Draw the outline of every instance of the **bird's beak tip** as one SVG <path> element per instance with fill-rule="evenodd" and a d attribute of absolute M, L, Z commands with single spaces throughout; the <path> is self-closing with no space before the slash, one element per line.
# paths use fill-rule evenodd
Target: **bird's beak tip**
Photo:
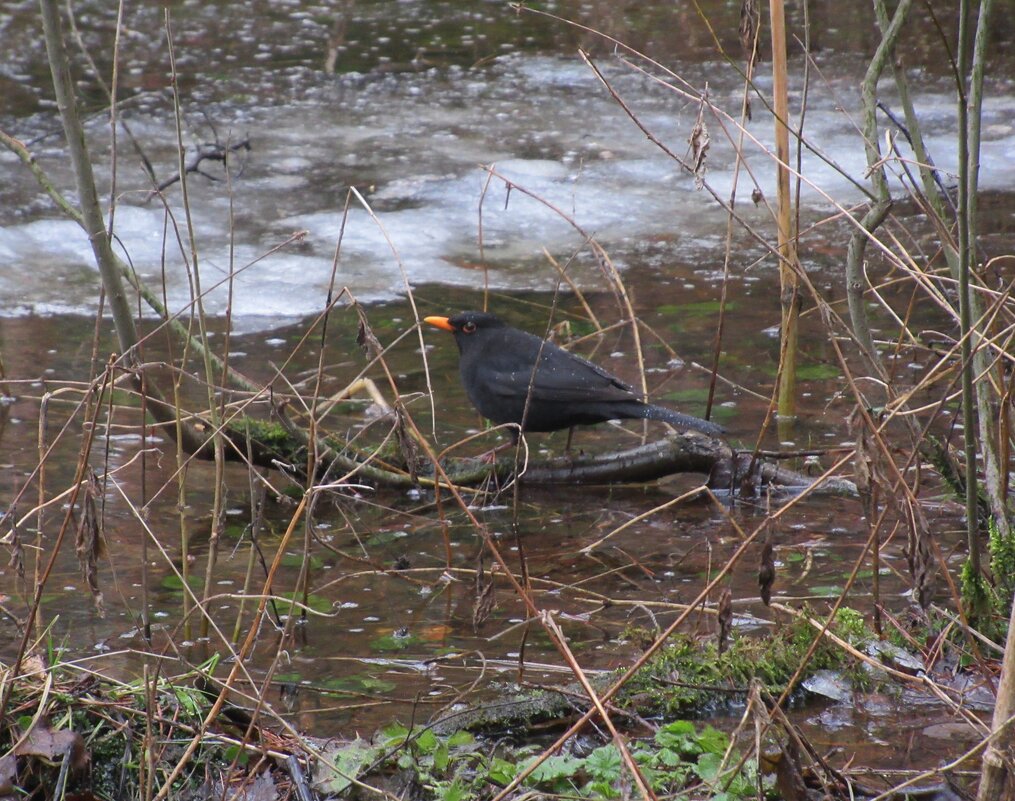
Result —
<path fill-rule="evenodd" d="M 449 318 L 440 316 L 429 316 L 424 318 L 424 322 L 443 330 L 452 332 L 456 329 L 449 323 Z"/>

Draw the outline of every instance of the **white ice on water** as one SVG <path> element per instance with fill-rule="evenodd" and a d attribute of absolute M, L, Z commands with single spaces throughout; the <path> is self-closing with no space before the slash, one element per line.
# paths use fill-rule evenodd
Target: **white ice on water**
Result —
<path fill-rule="evenodd" d="M 655 238 L 679 243 L 682 253 L 719 263 L 724 216 L 712 198 L 643 135 L 579 60 L 514 54 L 481 71 L 456 69 L 314 86 L 292 104 L 242 109 L 243 128 L 254 146 L 243 172 L 234 177 L 233 314 L 241 330 L 270 328 L 321 310 L 343 221 L 344 181 L 353 181 L 372 206 L 376 219 L 354 200 L 346 220 L 336 281 L 366 302 L 405 294 L 405 283 L 480 284 L 478 219 L 487 165 L 525 191 L 506 192 L 504 181 L 494 177 L 482 202 L 484 254 L 492 287 L 517 289 L 550 288 L 555 276 L 541 255 L 544 248 L 562 262 L 582 244 L 584 236 L 545 204 L 551 204 L 596 238 L 622 263 L 625 250 Z M 26 176 L 20 174 L 27 210 L 0 230 L 0 314 L 93 312 L 99 284 L 88 242 L 78 227 L 55 213 Z M 178 186 L 165 192 L 180 232 L 165 237 L 166 212 L 158 202 L 138 203 L 145 183 L 125 148 L 119 166 L 122 197 L 114 218 L 118 252 L 161 294 L 163 279 L 172 311 L 185 313 L 192 299 L 185 261 L 189 248 Z M 846 173 L 862 182 L 866 164 L 858 126 L 857 75 L 837 75 L 834 86 L 816 82 L 810 91 L 806 121 L 807 138 Z M 226 308 L 230 268 L 229 205 L 225 182 L 190 176 L 192 209 L 206 311 L 218 314 Z M 697 105 L 615 64 L 607 71 L 641 121 L 675 153 L 684 157 Z M 1015 177 L 1015 114 L 1006 97 L 989 97 L 986 106 L 981 178 L 984 189 L 1009 189 Z M 803 159 L 804 216 L 817 218 L 862 197 L 842 174 L 808 152 Z M 945 91 L 917 90 L 915 97 L 931 150 L 950 183 L 955 151 L 955 103 Z M 729 198 L 733 177 L 732 150 L 722 126 L 735 135 L 730 121 L 706 117 L 712 142 L 706 179 L 721 199 Z M 766 196 L 772 197 L 771 124 L 754 121 L 745 140 L 751 171 Z M 735 117 L 741 89 L 720 65 L 709 71 L 698 65 L 716 105 Z M 173 172 L 172 130 L 142 122 L 164 174 Z M 751 177 L 741 173 L 738 210 L 757 226 L 771 225 L 769 212 L 750 203 Z M 73 181 L 55 144 L 40 159 L 69 194 Z M 298 230 L 308 232 L 300 242 L 266 254 Z M 104 127 L 94 126 L 96 160 L 101 164 Z M 2 162 L 8 175 L 24 169 L 8 156 Z M 766 119 L 756 98 L 755 121 Z"/>

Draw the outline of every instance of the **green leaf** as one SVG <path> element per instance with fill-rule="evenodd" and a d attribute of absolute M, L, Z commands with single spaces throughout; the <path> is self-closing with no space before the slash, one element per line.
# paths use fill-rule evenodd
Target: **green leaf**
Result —
<path fill-rule="evenodd" d="M 433 757 L 434 769 L 443 773 L 447 769 L 450 761 L 448 746 L 446 742 L 440 741 L 437 745 L 433 752 Z"/>
<path fill-rule="evenodd" d="M 502 786 L 507 784 L 517 775 L 518 767 L 516 764 L 495 756 L 491 762 L 487 774 L 488 778 L 493 782 Z"/>
<path fill-rule="evenodd" d="M 198 691 L 190 687 L 178 686 L 173 688 L 174 694 L 178 702 L 188 715 L 193 716 L 200 716 L 204 696 Z"/>
<path fill-rule="evenodd" d="M 385 747 L 390 747 L 400 745 L 405 742 L 410 730 L 400 723 L 395 722 L 388 725 L 381 729 L 380 733 Z"/>
<path fill-rule="evenodd" d="M 710 753 L 705 753 L 700 756 L 693 770 L 702 780 L 711 784 L 718 778 L 722 759 L 721 755 Z"/>
<path fill-rule="evenodd" d="M 331 677 L 323 682 L 323 687 L 329 690 L 340 692 L 372 693 L 379 694 L 391 692 L 397 686 L 394 682 L 366 674 L 356 674 L 349 676 Z"/>
<path fill-rule="evenodd" d="M 583 766 L 583 760 L 567 755 L 559 755 L 550 757 L 536 768 L 530 775 L 530 779 L 535 783 L 547 782 L 551 783 L 558 780 L 572 777 Z"/>
<path fill-rule="evenodd" d="M 279 563 L 283 566 L 293 568 L 301 568 L 303 560 L 303 553 L 286 553 L 281 558 Z M 312 569 L 320 569 L 324 564 L 323 560 L 320 556 L 311 555 L 309 559 L 309 564 Z"/>
<path fill-rule="evenodd" d="M 679 751 L 663 748 L 657 752 L 657 761 L 669 769 L 674 769 L 682 766 L 686 767 L 686 761 Z"/>
<path fill-rule="evenodd" d="M 707 387 L 693 387 L 664 393 L 661 397 L 666 400 L 677 403 L 697 403 L 703 406 L 708 399 L 709 392 Z M 687 411 L 695 411 L 693 410 L 684 410 Z"/>
<path fill-rule="evenodd" d="M 475 744 L 475 738 L 469 731 L 457 731 L 448 738 L 447 742 L 449 747 L 453 748 L 463 746 Z"/>
<path fill-rule="evenodd" d="M 304 604 L 315 612 L 327 614 L 333 612 L 333 604 L 331 600 L 322 596 L 310 594 L 304 602 L 303 593 L 284 592 L 277 595 L 287 601 L 295 600 L 298 604 Z M 299 614 L 300 610 L 298 606 L 294 613 Z M 286 611 L 283 607 L 282 612 Z"/>
<path fill-rule="evenodd" d="M 413 635 L 403 636 L 397 636 L 393 633 L 376 638 L 370 642 L 371 648 L 376 651 L 385 652 L 401 651 L 419 643 L 419 638 Z"/>
<path fill-rule="evenodd" d="M 688 721 L 679 720 L 670 723 L 658 730 L 654 737 L 656 744 L 663 748 L 679 752 L 684 752 L 690 747 L 696 747 L 693 739 L 695 732 L 694 724 Z"/>
<path fill-rule="evenodd" d="M 438 738 L 431 729 L 424 729 L 415 740 L 415 747 L 420 753 L 429 754 L 433 753 L 439 744 Z"/>
<path fill-rule="evenodd" d="M 461 801 L 467 797 L 467 789 L 457 777 L 439 796 L 444 801 Z"/>
<path fill-rule="evenodd" d="M 734 799 L 748 798 L 753 796 L 757 786 L 756 777 L 748 768 L 751 764 L 750 761 L 745 764 L 745 769 L 738 773 L 729 784 L 727 791 L 730 797 Z"/>
<path fill-rule="evenodd" d="M 346 790 L 367 766 L 377 759 L 382 752 L 380 748 L 373 746 L 360 738 L 348 743 L 325 750 L 324 756 L 328 762 L 323 759 L 319 761 L 315 770 L 315 783 L 321 791 L 329 795 L 336 795 Z M 333 770 L 327 762 L 333 763 L 335 767 Z"/>
<path fill-rule="evenodd" d="M 400 529 L 391 529 L 393 530 L 379 531 L 364 539 L 366 547 L 370 549 L 379 548 L 406 537 L 406 533 Z"/>
<path fill-rule="evenodd" d="M 717 754 L 721 755 L 725 754 L 729 744 L 728 736 L 724 733 L 710 726 L 706 726 L 704 730 L 698 733 L 695 738 L 697 742 L 705 753 Z"/>
<path fill-rule="evenodd" d="M 675 316 L 679 318 L 704 317 L 718 313 L 720 306 L 719 300 L 707 300 L 680 304 L 667 304 L 656 309 L 658 313 L 665 316 Z M 737 308 L 736 303 L 727 301 L 725 309 L 727 313 Z"/>
<path fill-rule="evenodd" d="M 173 592 L 183 592 L 183 580 L 182 576 L 173 573 L 165 576 L 161 581 L 160 586 L 164 589 Z M 203 585 L 203 580 L 201 576 L 192 573 L 188 575 L 187 583 L 192 590 L 200 590 Z"/>
<path fill-rule="evenodd" d="M 812 363 L 797 366 L 796 374 L 798 379 L 803 380 L 827 380 L 836 378 L 841 375 L 841 371 L 837 365 L 821 363 Z"/>
<path fill-rule="evenodd" d="M 622 759 L 617 747 L 612 743 L 596 749 L 588 755 L 585 761 L 585 768 L 593 778 L 609 782 L 614 782 L 620 778 Z"/>
<path fill-rule="evenodd" d="M 649 765 L 639 765 L 639 769 L 643 777 L 648 785 L 659 790 L 665 783 L 661 776 L 665 777 L 667 775 L 661 773 Z"/>
<path fill-rule="evenodd" d="M 594 798 L 612 799 L 620 797 L 620 791 L 610 782 L 600 780 L 588 783 L 584 789 L 589 797 Z"/>
<path fill-rule="evenodd" d="M 225 758 L 231 762 L 235 761 L 239 765 L 246 766 L 249 762 L 251 754 L 247 749 L 240 748 L 237 744 L 226 749 L 225 754 Z"/>

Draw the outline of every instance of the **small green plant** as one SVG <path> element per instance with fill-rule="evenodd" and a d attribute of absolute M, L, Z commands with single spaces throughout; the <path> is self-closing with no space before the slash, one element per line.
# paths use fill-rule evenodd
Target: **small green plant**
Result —
<path fill-rule="evenodd" d="M 369 782 L 371 773 L 395 770 L 413 773 L 414 783 L 421 791 L 421 797 L 451 801 L 489 797 L 511 781 L 536 758 L 537 746 L 514 748 L 499 743 L 485 752 L 472 734 L 462 731 L 444 737 L 427 728 L 415 733 L 398 724 L 385 728 L 372 746 L 359 739 L 328 755 L 340 772 L 322 784 L 330 793 L 346 789 L 355 777 Z M 674 794 L 694 786 L 699 796 L 724 801 L 753 798 L 758 785 L 756 761 L 747 759 L 740 768 L 740 753 L 730 748 L 729 736 L 709 726 L 698 729 L 692 722 L 676 721 L 662 726 L 651 740 L 630 742 L 628 748 L 644 779 L 657 794 Z M 604 800 L 622 798 L 632 782 L 616 744 L 607 743 L 582 756 L 571 754 L 555 754 L 541 762 L 525 779 L 522 786 L 534 792 Z"/>
<path fill-rule="evenodd" d="M 1007 632 L 1006 624 L 1015 594 L 1015 535 L 1005 536 L 999 529 L 994 519 L 990 518 L 988 522 L 988 546 L 992 584 L 982 575 L 976 572 L 968 560 L 963 566 L 961 577 L 963 603 L 970 622 L 985 635 L 998 642 L 1003 642 Z"/>
<path fill-rule="evenodd" d="M 975 567 L 968 558 L 963 565 L 961 572 L 962 600 L 966 615 L 972 625 L 979 629 L 989 617 L 991 602 L 990 593 L 986 582 L 983 576 Z"/>
<path fill-rule="evenodd" d="M 1015 534 L 1004 536 L 999 529 L 995 521 L 992 517 L 988 522 L 989 538 L 990 564 L 994 579 L 994 602 L 995 612 L 1003 617 L 1007 616 L 1015 595 Z"/>
<path fill-rule="evenodd" d="M 862 613 L 850 607 L 842 606 L 835 614 L 835 629 L 836 633 L 854 645 L 860 645 L 872 638 L 872 633 L 864 618 Z"/>

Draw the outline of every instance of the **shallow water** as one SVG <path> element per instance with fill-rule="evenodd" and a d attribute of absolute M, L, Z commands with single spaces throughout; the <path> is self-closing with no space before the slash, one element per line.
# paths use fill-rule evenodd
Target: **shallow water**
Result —
<path fill-rule="evenodd" d="M 269 701 L 301 727 L 322 734 L 369 730 L 393 717 L 406 718 L 419 703 L 429 716 L 483 674 L 488 687 L 516 680 L 518 657 L 524 648 L 527 681 L 555 683 L 564 679 L 556 652 L 538 628 L 521 628 L 526 609 L 502 578 L 496 581 L 495 604 L 487 620 L 474 628 L 474 574 L 482 549 L 476 531 L 447 498 L 439 512 L 429 494 L 363 489 L 323 497 L 314 516 L 310 579 L 312 608 L 321 613 L 300 627 L 275 680 L 298 688 L 284 707 L 272 691 Z M 638 649 L 618 638 L 624 630 L 664 627 L 738 547 L 741 538 L 722 510 L 707 503 L 679 504 L 626 529 L 587 557 L 579 551 L 621 525 L 696 485 L 701 477 L 679 476 L 647 487 L 527 488 L 515 512 L 511 493 L 476 497 L 472 507 L 514 570 L 523 556 L 538 605 L 557 611 L 573 651 L 588 670 L 628 665 Z M 113 675 L 132 678 L 151 657 L 137 629 L 142 602 L 142 529 L 118 490 L 105 492 L 104 522 L 109 554 L 99 573 L 107 614 L 97 617 L 69 546 L 60 554 L 43 607 L 54 641 L 68 647 L 67 655 Z M 116 484 L 134 505 L 147 498 L 146 520 L 166 553 L 149 544 L 151 609 L 157 653 L 173 643 L 167 658 L 187 639 L 181 622 L 180 535 L 172 444 L 162 438 L 150 442 L 144 496 L 136 460 L 141 441 L 130 427 L 92 458 L 98 466 L 132 465 L 114 475 Z M 841 592 L 866 539 L 858 503 L 816 498 L 798 505 L 774 529 L 778 570 L 775 599 L 823 610 Z M 212 613 L 227 637 L 234 625 L 249 554 L 250 495 L 245 471 L 228 467 L 227 525 L 217 563 Z M 58 327 L 35 316 L 0 322 L 0 333 L 33 342 L 7 370 L 18 375 L 83 374 L 90 351 L 49 347 L 61 340 L 89 340 L 91 320 L 61 317 Z M 457 381 L 457 353 L 449 337 L 436 330 L 426 335 L 438 413 L 436 448 L 481 428 Z M 15 468 L 5 471 L 0 493 L 12 498 L 37 460 L 34 444 L 39 392 L 56 384 L 20 385 L 1 436 Z M 847 440 L 826 371 L 803 381 L 803 421 L 796 432 L 798 446 L 825 447 Z M 667 367 L 670 353 L 652 346 L 646 350 L 654 398 L 700 414 L 708 377 L 695 369 Z M 208 549 L 213 466 L 195 461 L 187 470 L 187 503 L 183 517 L 191 538 L 191 575 L 203 577 Z M 725 375 L 755 389 L 769 386 L 775 371 L 776 341 L 760 333 L 767 310 L 738 297 L 741 325 L 754 327 L 753 345 Z M 307 328 L 294 326 L 234 338 L 235 366 L 257 380 L 268 380 L 271 363 L 282 363 Z M 664 304 L 662 313 L 646 309 L 644 319 L 691 363 L 708 357 L 707 320 L 690 313 L 682 317 Z M 351 312 L 334 314 L 325 353 L 327 389 L 339 389 L 362 365 Z M 758 602 L 756 547 L 730 576 L 739 631 L 766 631 L 771 616 Z M 716 412 L 734 441 L 750 442 L 761 421 L 765 405 L 748 395 L 721 387 Z M 907 606 L 908 572 L 900 534 L 884 546 L 881 593 L 893 610 Z M 390 364 L 404 396 L 426 389 L 416 345 L 409 338 L 390 352 Z M 577 432 L 576 447 L 596 452 L 634 443 L 641 427 L 628 424 L 624 430 L 605 425 Z M 369 419 L 362 403 L 330 416 L 330 429 L 378 441 L 390 424 Z M 294 502 L 269 496 L 261 545 L 269 562 L 293 512 Z M 532 329 L 544 317 L 549 295 L 497 297 L 504 314 Z M 368 313 L 384 345 L 405 330 L 410 313 L 405 303 L 376 306 Z M 62 441 L 46 479 L 53 489 L 69 485 L 79 442 L 76 425 Z M 835 719 L 835 737 L 853 737 L 860 749 L 888 720 L 851 713 L 848 720 Z M 594 357 L 622 374 L 631 369 L 629 336 L 606 335 Z M 664 286 L 653 267 L 631 269 L 635 293 L 654 288 L 659 302 L 691 292 L 684 284 Z M 290 545 L 273 589 L 282 597 L 294 587 L 303 549 L 301 534 Z M 265 622 L 248 667 L 259 678 L 279 647 L 278 634 Z M 955 503 L 934 510 L 943 548 L 961 540 Z M 732 515 L 747 532 L 764 522 L 765 501 L 740 503 Z M 870 610 L 871 569 L 866 564 L 847 601 L 857 609 Z M 315 369 L 317 338 L 285 370 L 293 382 Z M 830 725 L 821 704 L 801 714 L 819 739 Z M 27 587 L 5 568 L 0 579 L 16 608 Z M 195 661 L 222 647 L 217 635 L 183 649 Z M 535 450 L 563 448 L 563 433 L 530 437 Z M 431 308 L 448 293 L 438 286 L 421 287 L 417 300 Z M 408 406 L 425 432 L 431 428 L 425 399 Z M 51 402 L 50 437 L 55 437 L 68 408 Z M 712 632 L 714 620 L 704 613 L 691 617 L 690 631 Z M 63 513 L 51 509 L 44 525 L 50 542 Z M 478 295 L 455 292 L 454 306 L 476 306 Z M 614 301 L 600 294 L 589 299 L 605 317 Z M 279 492 L 291 484 L 282 471 L 267 476 Z M 115 416 L 124 427 L 137 419 L 128 409 Z M 462 448 L 474 454 L 491 444 L 489 438 Z M 941 722 L 940 710 L 927 710 L 927 726 Z M 34 521 L 26 522 L 23 536 L 34 541 Z M 10 639 L 0 658 L 10 658 L 17 641 Z M 771 282 L 760 282 L 751 291 L 772 292 Z M 191 385 L 187 393 L 199 404 L 201 389 Z M 926 764 L 918 748 L 908 764 Z M 822 348 L 807 351 L 821 367 Z M 163 358 L 154 345 L 146 358 Z M 561 312 L 577 311 L 569 298 Z"/>
<path fill-rule="evenodd" d="M 682 156 L 698 104 L 635 71 L 596 38 L 499 4 L 367 3 L 338 6 L 247 2 L 226 4 L 180 3 L 172 11 L 188 142 L 250 138 L 251 150 L 233 162 L 228 181 L 218 165 L 188 179 L 204 289 L 235 275 L 204 298 L 210 314 L 233 311 L 230 365 L 282 394 L 315 374 L 321 345 L 316 333 L 300 344 L 325 301 L 341 236 L 335 283 L 362 301 L 385 346 L 412 327 L 408 284 L 422 315 L 488 305 L 529 331 L 545 331 L 551 306 L 581 334 L 590 329 L 582 306 L 542 252 L 563 263 L 596 315 L 607 325 L 626 316 L 584 241 L 593 234 L 617 265 L 640 319 L 651 396 L 695 414 L 704 410 L 720 283 L 727 221 L 712 199 L 639 131 L 574 52 L 585 45 L 639 119 Z M 314 515 L 311 580 L 316 609 L 275 678 L 301 687 L 290 714 L 300 727 L 322 733 L 366 731 L 423 703 L 430 714 L 486 670 L 489 683 L 513 680 L 523 642 L 531 680 L 560 681 L 559 658 L 540 632 L 523 637 L 524 606 L 501 579 L 490 618 L 473 629 L 473 575 L 481 549 L 463 514 L 445 501 L 438 511 L 427 494 L 363 489 L 326 498 Z M 724 511 L 706 503 L 680 504 L 627 529 L 590 557 L 581 548 L 699 482 L 685 475 L 647 487 L 526 489 L 516 510 L 510 497 L 490 495 L 472 501 L 513 568 L 523 554 L 540 605 L 560 611 L 572 647 L 589 669 L 629 664 L 636 650 L 617 640 L 626 626 L 664 627 L 741 542 Z M 63 386 L 88 378 L 99 283 L 85 238 L 55 213 L 25 170 L 3 152 L 0 188 L 0 345 L 14 403 L 0 408 L 0 501 L 28 510 L 34 501 L 39 401 L 50 390 L 47 441 L 54 441 L 80 396 Z M 92 454 L 99 471 L 119 467 L 102 508 L 109 555 L 99 574 L 108 614 L 98 617 L 66 544 L 48 581 L 43 610 L 54 641 L 116 675 L 135 676 L 148 648 L 138 635 L 143 533 L 130 505 L 139 506 L 166 554 L 148 551 L 156 648 L 183 641 L 180 531 L 173 445 L 154 438 L 141 476 L 136 410 L 117 409 L 111 438 Z M 714 415 L 735 442 L 751 447 L 761 425 L 778 364 L 778 280 L 765 249 L 739 228 L 733 232 L 729 314 Z M 813 7 L 819 49 L 807 102 L 806 137 L 858 181 L 864 172 L 863 147 L 856 131 L 857 87 L 873 43 L 871 25 L 837 3 Z M 867 531 L 857 503 L 826 499 L 801 502 L 776 527 L 777 597 L 823 609 L 843 588 Z M 734 116 L 743 90 L 695 14 L 660 6 L 637 12 L 562 3 L 559 7 L 652 54 Z M 27 143 L 64 192 L 73 185 L 43 79 L 33 3 L 0 9 L 0 121 Z M 167 209 L 186 240 L 178 185 L 145 204 L 146 181 L 121 131 L 115 224 L 119 248 L 142 277 L 164 291 L 174 312 L 190 308 L 189 282 Z M 143 5 L 130 11 L 121 89 L 135 99 L 123 113 L 162 179 L 176 168 L 161 9 Z M 1000 20 L 989 78 L 983 168 L 986 255 L 1011 252 L 1015 150 L 1010 23 Z M 458 384 L 455 347 L 440 331 L 424 333 L 437 414 L 432 421 L 418 339 L 408 335 L 388 354 L 394 375 L 414 417 L 440 448 L 482 428 Z M 839 369 L 826 333 L 812 312 L 804 318 L 800 421 L 781 441 L 770 431 L 763 446 L 803 450 L 850 444 Z M 849 181 L 807 153 L 801 190 L 801 228 L 822 223 L 805 235 L 801 255 L 817 290 L 832 304 L 843 302 L 840 273 L 847 228 L 835 209 L 861 200 Z M 938 165 L 948 171 L 955 128 L 947 74 L 923 25 L 907 44 L 915 96 Z M 228 467 L 228 521 L 216 573 L 215 619 L 231 633 L 249 554 L 250 491 L 246 472 Z M 806 710 L 811 732 L 868 751 L 873 740 L 893 741 L 898 706 Z M 342 300 L 330 318 L 324 354 L 324 392 L 338 391 L 364 367 L 354 317 Z M 192 575 L 203 575 L 208 548 L 213 467 L 189 464 L 183 520 L 193 540 Z M 865 753 L 871 764 L 922 765 L 940 758 L 939 709 L 919 718 L 916 748 Z M 629 381 L 638 378 L 632 340 L 627 330 L 612 330 L 577 347 Z M 740 629 L 763 629 L 755 549 L 730 579 Z M 50 496 L 71 484 L 83 426 L 75 417 L 46 466 Z M 902 534 L 885 546 L 882 593 L 896 610 L 909 602 Z M 706 178 L 722 199 L 733 183 L 732 149 L 715 115 Z M 390 425 L 354 403 L 329 417 L 331 430 L 379 441 Z M 771 196 L 770 126 L 754 121 L 746 148 L 762 193 Z M 642 427 L 581 430 L 577 447 L 601 451 L 638 441 Z M 961 542 L 958 507 L 946 499 L 927 507 L 947 554 Z M 294 508 L 282 494 L 267 501 L 263 545 L 269 560 Z M 93 46 L 108 43 L 112 22 L 106 4 L 81 3 L 83 36 Z M 108 123 L 96 112 L 88 127 L 104 193 L 110 185 Z M 771 213 L 741 184 L 737 211 L 771 238 Z M 934 234 L 901 202 L 895 230 L 925 245 Z M 32 584 L 33 551 L 24 583 L 0 567 L 0 587 L 16 609 Z M 710 9 L 725 46 L 735 51 L 736 9 L 717 3 Z M 279 642 L 266 623 L 249 667 L 261 677 Z M 275 591 L 292 592 L 303 543 L 292 542 Z M 762 502 L 735 507 L 732 517 L 748 532 L 765 519 Z M 146 345 L 145 360 L 170 362 L 180 354 L 157 335 Z M 872 604 L 869 569 L 849 595 L 849 604 L 867 612 Z M 64 513 L 57 503 L 43 519 L 44 545 L 51 545 Z M 182 390 L 189 405 L 208 404 L 204 386 L 188 378 Z M 532 437 L 535 454 L 563 449 L 563 435 Z M 913 327 L 940 328 L 934 309 L 916 308 Z M 376 218 L 353 199 L 342 228 L 348 186 L 357 186 Z M 97 352 L 100 364 L 115 346 L 107 322 Z M 795 58 L 793 104 L 800 102 L 803 60 Z M 323 70 L 330 36 L 336 41 L 336 72 Z M 187 646 L 192 660 L 219 646 L 214 640 Z M 903 378 L 926 367 L 915 357 L 897 365 Z M 267 477 L 279 493 L 293 482 L 278 470 Z M 224 341 L 224 320 L 211 320 L 215 343 Z M 91 81 L 84 88 L 97 109 L 102 96 Z M 0 655 L 9 660 L 18 643 L 11 636 Z M 711 631 L 712 619 L 702 614 L 692 625 Z M 297 230 L 307 234 L 271 254 Z"/>

